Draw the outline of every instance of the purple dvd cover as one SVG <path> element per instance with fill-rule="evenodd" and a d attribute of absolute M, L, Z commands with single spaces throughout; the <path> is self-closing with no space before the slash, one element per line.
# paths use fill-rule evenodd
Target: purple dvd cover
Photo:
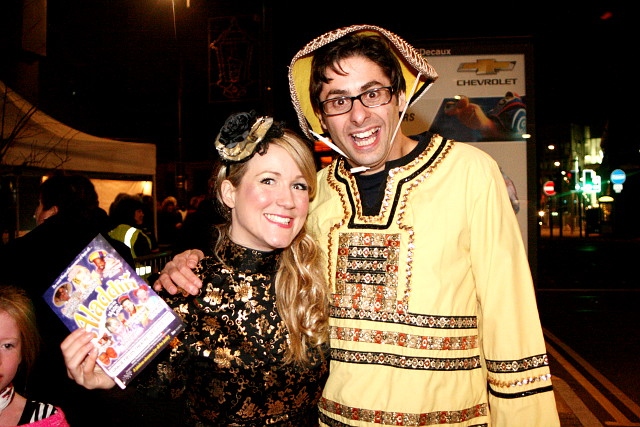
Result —
<path fill-rule="evenodd" d="M 102 235 L 98 234 L 59 276 L 43 295 L 46 301 L 71 332 L 80 327 L 94 333 L 94 344 L 98 350 L 98 363 L 105 371 L 122 389 L 158 355 L 184 327 L 182 320 L 148 284 L 124 260 Z"/>

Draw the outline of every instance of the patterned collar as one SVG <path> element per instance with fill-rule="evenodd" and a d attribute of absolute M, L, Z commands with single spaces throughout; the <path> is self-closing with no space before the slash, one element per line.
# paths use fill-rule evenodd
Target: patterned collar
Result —
<path fill-rule="evenodd" d="M 232 268 L 237 272 L 244 272 L 250 274 L 257 272 L 268 273 L 274 273 L 277 271 L 282 249 L 266 252 L 248 248 L 237 244 L 227 239 L 221 257 L 227 266 Z"/>

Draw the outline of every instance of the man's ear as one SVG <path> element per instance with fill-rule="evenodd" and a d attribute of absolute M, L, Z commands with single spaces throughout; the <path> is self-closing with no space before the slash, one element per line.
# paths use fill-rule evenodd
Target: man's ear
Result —
<path fill-rule="evenodd" d="M 399 110 L 401 111 L 405 108 L 407 100 L 406 99 L 406 93 L 403 91 L 398 93 L 398 102 Z"/>
<path fill-rule="evenodd" d="M 327 128 L 322 114 L 316 114 L 317 117 L 324 132 L 325 131 L 326 133 Z"/>
<path fill-rule="evenodd" d="M 231 210 L 235 207 L 235 198 L 236 190 L 232 183 L 228 180 L 224 180 L 221 184 L 221 188 L 220 189 L 223 201 Z"/>

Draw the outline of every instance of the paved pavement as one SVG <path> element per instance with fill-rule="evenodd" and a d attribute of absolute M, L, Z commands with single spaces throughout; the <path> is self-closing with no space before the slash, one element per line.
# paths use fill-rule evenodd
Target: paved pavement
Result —
<path fill-rule="evenodd" d="M 603 426 L 567 384 L 563 379 L 557 377 L 553 379 L 554 383 L 554 388 L 556 396 L 556 402 L 562 427 L 598 427 Z"/>
<path fill-rule="evenodd" d="M 640 239 L 619 239 L 606 236 L 592 236 L 585 238 L 567 230 L 563 237 L 544 235 L 538 242 L 538 275 L 536 284 L 540 311 L 546 339 L 558 409 L 562 427 L 638 426 L 638 389 L 639 377 L 635 360 L 640 343 L 637 333 L 637 310 L 640 292 L 637 270 Z M 584 374 L 583 383 L 590 384 L 587 391 L 577 379 L 582 376 L 580 364 L 588 364 L 590 371 Z M 579 361 L 566 354 L 567 348 Z"/>

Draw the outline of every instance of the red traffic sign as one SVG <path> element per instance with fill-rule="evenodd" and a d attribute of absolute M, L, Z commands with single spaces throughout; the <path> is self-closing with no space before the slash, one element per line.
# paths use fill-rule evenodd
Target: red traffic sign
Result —
<path fill-rule="evenodd" d="M 546 181 L 543 186 L 543 191 L 546 195 L 551 196 L 555 195 L 556 194 L 554 182 L 552 181 Z"/>

